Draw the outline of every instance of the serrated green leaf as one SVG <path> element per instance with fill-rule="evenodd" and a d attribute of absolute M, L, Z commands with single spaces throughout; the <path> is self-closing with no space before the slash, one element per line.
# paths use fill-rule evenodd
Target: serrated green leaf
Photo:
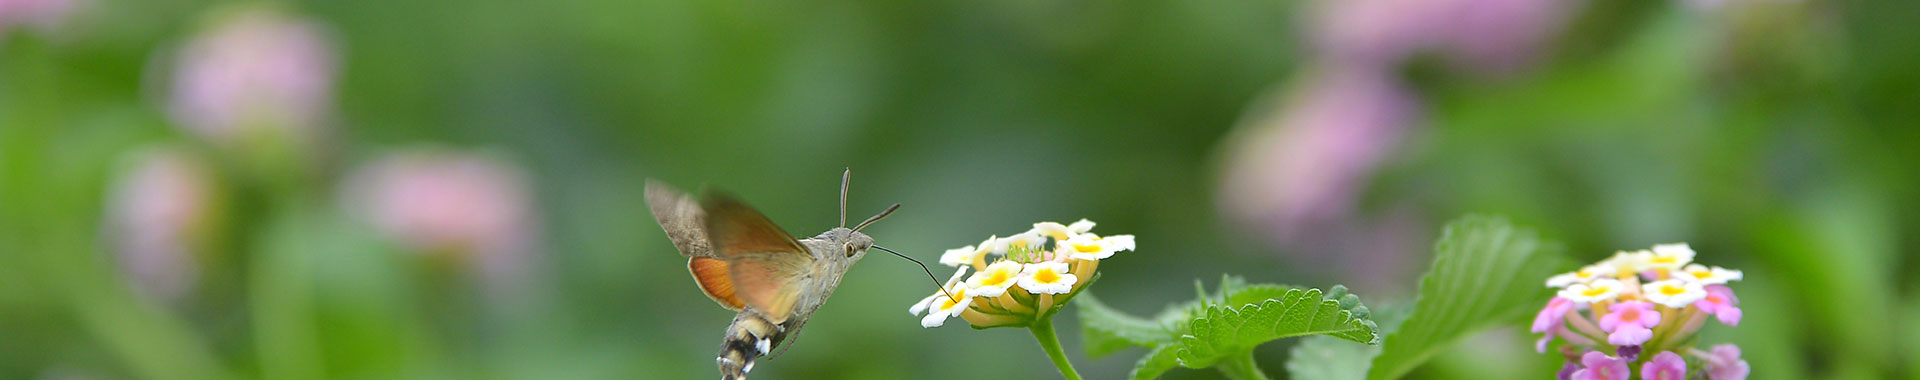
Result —
<path fill-rule="evenodd" d="M 1131 377 L 1137 379 L 1154 379 L 1175 366 L 1186 364 L 1181 358 L 1188 344 L 1181 339 L 1196 339 L 1192 344 L 1214 354 L 1196 357 L 1195 362 L 1217 363 L 1219 355 L 1245 355 L 1258 345 L 1275 339 L 1314 334 L 1331 334 L 1362 342 L 1377 342 L 1379 336 L 1366 316 L 1367 308 L 1341 286 L 1336 286 L 1323 295 L 1319 290 L 1307 290 L 1278 284 L 1247 284 L 1241 277 L 1226 275 L 1215 292 L 1207 292 L 1202 286 L 1198 290 L 1200 298 L 1172 305 L 1150 319 L 1133 316 L 1116 310 L 1094 298 L 1080 300 L 1084 346 L 1090 356 L 1104 355 L 1132 346 L 1147 347 L 1150 351 L 1136 365 Z M 1193 336 L 1191 326 L 1203 326 L 1211 337 L 1216 322 L 1236 324 L 1235 334 L 1224 338 L 1220 347 Z"/>
<path fill-rule="evenodd" d="M 1302 380 L 1365 380 L 1371 360 L 1379 354 L 1382 346 L 1357 344 L 1326 336 L 1314 336 L 1305 338 L 1290 351 L 1286 369 L 1289 373 L 1289 379 Z"/>
<path fill-rule="evenodd" d="M 1262 343 L 1283 338 L 1312 335 L 1326 335 L 1357 342 L 1372 344 L 1378 341 L 1377 329 L 1372 321 L 1354 317 L 1354 310 L 1364 308 L 1355 300 L 1349 301 L 1345 308 L 1340 300 L 1325 298 L 1319 289 L 1291 289 L 1277 299 L 1270 299 L 1258 304 L 1248 304 L 1237 308 L 1218 305 L 1206 307 L 1205 315 L 1190 322 L 1187 334 L 1178 339 L 1180 348 L 1177 354 L 1181 365 L 1191 368 L 1206 368 L 1231 355 L 1244 355 Z M 1342 286 L 1338 292 L 1344 295 L 1345 291 Z"/>
<path fill-rule="evenodd" d="M 1284 296 L 1288 290 L 1300 288 L 1296 286 L 1266 283 L 1247 284 L 1242 277 L 1224 274 L 1217 290 L 1211 293 L 1201 290 L 1201 298 L 1174 305 L 1156 315 L 1154 319 L 1167 326 L 1168 330 L 1174 332 L 1175 339 L 1184 332 L 1191 321 L 1204 315 L 1209 307 L 1229 307 L 1236 308 L 1260 303 L 1270 299 L 1278 299 Z"/>
<path fill-rule="evenodd" d="M 1286 367 L 1291 380 L 1364 380 L 1373 359 L 1381 353 L 1383 345 L 1362 345 L 1329 336 L 1312 336 L 1305 338 L 1291 350 Z M 1409 314 L 1410 308 L 1405 306 L 1395 307 L 1390 305 L 1379 308 L 1372 319 L 1377 323 L 1381 334 L 1386 335 L 1396 331 Z"/>
<path fill-rule="evenodd" d="M 1288 291 L 1297 288 L 1289 286 L 1270 284 L 1255 284 L 1241 287 L 1225 292 L 1226 305 L 1238 307 L 1250 304 L 1257 304 L 1269 299 L 1278 299 L 1284 296 Z"/>
<path fill-rule="evenodd" d="M 1373 380 L 1398 378 L 1415 368 L 1436 353 L 1481 330 L 1516 321 L 1548 298 L 1550 291 L 1538 281 L 1566 265 L 1555 244 L 1541 241 L 1532 230 L 1516 228 L 1501 217 L 1467 216 L 1449 223 L 1436 245 L 1433 266 L 1422 280 L 1413 312 L 1403 327 L 1386 338 L 1382 351 L 1369 370 L 1367 378 Z"/>
<path fill-rule="evenodd" d="M 1129 315 L 1107 306 L 1092 294 L 1081 294 L 1076 301 L 1079 306 L 1085 341 L 1083 345 L 1089 356 L 1102 356 L 1132 346 L 1150 347 L 1173 342 L 1178 335 L 1169 330 L 1163 323 Z"/>
<path fill-rule="evenodd" d="M 1194 300 L 1173 305 L 1149 319 L 1130 315 L 1106 305 L 1089 293 L 1085 295 L 1087 299 L 1078 301 L 1083 329 L 1083 346 L 1089 356 L 1103 356 L 1133 346 L 1152 348 L 1163 344 L 1176 343 L 1190 321 L 1204 314 L 1208 306 L 1222 306 L 1216 303 L 1203 300 Z M 1282 297 L 1290 290 L 1297 287 L 1274 284 L 1248 284 L 1238 276 L 1225 275 L 1222 280 L 1218 291 L 1206 297 L 1216 300 L 1224 299 L 1224 305 L 1244 306 Z"/>
<path fill-rule="evenodd" d="M 1158 346 L 1154 348 L 1138 362 L 1130 373 L 1129 378 L 1135 380 L 1150 380 L 1158 377 L 1178 365 L 1176 355 L 1177 345 L 1168 344 Z"/>
<path fill-rule="evenodd" d="M 1238 307 L 1247 304 L 1255 304 L 1270 299 L 1277 299 L 1285 295 L 1287 290 L 1301 288 L 1296 286 L 1266 283 L 1248 284 L 1243 277 L 1226 274 L 1222 278 L 1215 292 L 1195 304 L 1194 312 L 1189 313 L 1188 319 L 1199 315 L 1204 312 L 1203 306 L 1212 306 L 1217 302 L 1222 302 L 1228 306 Z M 1202 294 L 1206 294 L 1202 289 Z"/>

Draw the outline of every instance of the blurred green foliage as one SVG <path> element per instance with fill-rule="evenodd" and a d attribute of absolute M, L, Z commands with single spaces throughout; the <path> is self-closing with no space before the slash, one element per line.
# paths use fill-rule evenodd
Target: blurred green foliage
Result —
<path fill-rule="evenodd" d="M 1096 219 L 1105 231 L 1140 235 L 1139 250 L 1102 264 L 1101 301 L 1136 314 L 1190 295 L 1190 280 L 1232 272 L 1254 281 L 1326 286 L 1345 279 L 1305 267 L 1218 215 L 1219 150 L 1243 114 L 1290 81 L 1300 65 L 1299 3 L 1270 1 L 611 1 L 294 1 L 280 5 L 331 26 L 343 56 L 334 125 L 336 148 L 309 182 L 277 187 L 236 172 L 229 158 L 218 177 L 235 193 L 196 298 L 180 304 L 145 299 L 118 270 L 102 221 L 109 186 L 130 152 L 161 144 L 211 152 L 167 119 L 157 63 L 230 0 L 91 1 L 58 33 L 14 31 L 0 35 L 0 378 L 175 379 L 405 379 L 708 378 L 728 314 L 700 295 L 641 202 L 643 178 L 729 188 L 797 235 L 833 225 L 838 171 L 853 167 L 852 215 L 903 202 L 902 212 L 868 230 L 883 244 L 923 258 L 1038 220 Z M 1688 241 L 1708 260 L 1748 271 L 1741 290 L 1748 324 L 1708 337 L 1742 343 L 1759 379 L 1918 379 L 1920 286 L 1912 277 L 1920 263 L 1920 91 L 1919 10 L 1906 0 L 1761 1 L 1714 14 L 1654 0 L 1585 3 L 1539 64 L 1517 75 L 1490 80 L 1419 59 L 1402 72 L 1422 99 L 1425 119 L 1366 187 L 1362 213 L 1412 206 L 1435 238 L 1439 221 L 1468 212 L 1502 213 L 1561 242 L 1582 261 L 1657 242 Z M 541 224 L 536 285 L 510 301 L 491 299 L 447 265 L 411 255 L 344 214 L 333 195 L 345 170 L 389 150 L 424 144 L 490 150 L 527 168 Z M 855 268 L 788 354 L 760 365 L 755 378 L 1047 378 L 1055 372 L 1023 333 L 919 328 L 905 309 L 923 294 L 925 278 L 912 265 L 882 257 Z M 1473 338 L 1489 350 L 1439 356 L 1409 378 L 1478 378 L 1490 373 L 1550 374 L 1559 364 L 1512 331 Z M 1132 362 L 1074 357 L 1088 378 L 1121 378 Z M 1372 300 L 1413 294 L 1413 277 L 1387 289 L 1359 289 Z M 1260 362 L 1284 363 L 1285 347 L 1257 350 Z M 1207 378 L 1213 373 L 1176 370 L 1169 378 Z M 1078 344 L 1077 329 L 1064 325 L 1062 341 Z"/>

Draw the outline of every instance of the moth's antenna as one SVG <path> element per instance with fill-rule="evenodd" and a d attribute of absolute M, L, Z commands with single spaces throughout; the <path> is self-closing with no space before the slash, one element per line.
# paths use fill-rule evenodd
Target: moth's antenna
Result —
<path fill-rule="evenodd" d="M 896 203 L 879 213 L 867 219 L 853 228 L 853 231 L 859 231 L 865 227 L 884 218 L 892 213 L 900 207 L 900 204 Z"/>
<path fill-rule="evenodd" d="M 921 266 L 930 279 L 942 293 L 947 295 L 949 299 L 958 302 L 956 298 L 945 288 L 944 284 L 940 283 L 924 263 L 918 260 L 878 245 L 874 245 L 871 247 L 891 253 L 897 256 L 915 263 Z"/>
<path fill-rule="evenodd" d="M 850 181 L 850 168 L 847 168 L 843 174 L 843 181 L 840 195 L 839 226 L 843 228 L 846 226 L 846 209 L 848 193 L 848 189 Z"/>

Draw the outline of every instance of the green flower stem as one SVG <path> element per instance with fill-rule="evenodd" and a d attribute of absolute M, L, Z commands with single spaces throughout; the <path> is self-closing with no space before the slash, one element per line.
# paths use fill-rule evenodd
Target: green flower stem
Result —
<path fill-rule="evenodd" d="M 1051 315 L 1047 315 L 1036 319 L 1028 328 L 1046 352 L 1066 380 L 1082 380 L 1080 376 L 1066 357 L 1053 327 Z"/>
<path fill-rule="evenodd" d="M 1599 342 L 1606 342 L 1607 334 L 1578 311 L 1569 311 L 1567 319 L 1570 325 L 1574 327 L 1573 331 Z"/>
<path fill-rule="evenodd" d="M 278 215 L 271 216 L 256 257 L 249 264 L 248 302 L 251 306 L 256 347 L 262 378 L 281 380 L 316 380 L 324 377 L 317 324 L 313 317 L 311 257 L 317 248 L 299 242 L 324 227 L 318 205 L 295 196 L 276 203 L 274 212 Z"/>
<path fill-rule="evenodd" d="M 1228 379 L 1245 380 L 1265 380 L 1269 379 L 1255 362 L 1252 351 L 1248 351 L 1243 355 L 1231 355 L 1218 363 L 1216 368 L 1225 375 Z"/>
<path fill-rule="evenodd" d="M 1646 352 L 1656 352 L 1668 350 L 1675 347 L 1674 339 L 1690 335 L 1698 330 L 1698 326 L 1703 322 L 1708 315 L 1691 306 L 1673 314 L 1678 314 L 1671 323 L 1664 323 L 1656 329 L 1653 337 L 1644 346 L 1650 350 Z M 1650 360 L 1650 356 L 1642 356 L 1642 362 Z"/>

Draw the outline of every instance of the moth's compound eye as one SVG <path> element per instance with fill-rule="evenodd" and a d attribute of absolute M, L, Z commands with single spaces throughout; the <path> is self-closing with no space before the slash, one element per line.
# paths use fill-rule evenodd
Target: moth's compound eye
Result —
<path fill-rule="evenodd" d="M 845 253 L 847 257 L 851 257 L 855 255 L 855 250 L 851 243 L 847 243 L 845 246 Z"/>

